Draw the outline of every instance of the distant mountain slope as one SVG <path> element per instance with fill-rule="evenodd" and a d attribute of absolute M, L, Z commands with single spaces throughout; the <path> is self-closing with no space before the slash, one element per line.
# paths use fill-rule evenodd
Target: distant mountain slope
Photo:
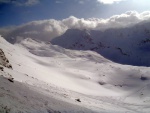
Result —
<path fill-rule="evenodd" d="M 63 35 L 52 40 L 51 43 L 57 45 L 61 46 L 65 48 L 77 50 L 90 50 L 95 51 L 99 53 L 103 56 L 113 61 L 123 64 L 135 65 L 140 66 L 150 66 L 150 59 L 149 61 L 150 55 L 150 22 L 146 22 L 148 23 L 140 23 L 134 26 L 126 28 L 114 29 L 109 29 L 105 31 L 87 30 L 70 29 L 66 31 Z"/>

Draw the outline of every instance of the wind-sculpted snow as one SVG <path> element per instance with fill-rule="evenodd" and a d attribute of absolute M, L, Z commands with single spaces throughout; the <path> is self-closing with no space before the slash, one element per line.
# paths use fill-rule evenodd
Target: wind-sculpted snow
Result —
<path fill-rule="evenodd" d="M 107 60 L 98 54 L 94 52 L 88 51 L 75 51 L 74 49 L 74 51 L 67 49 L 65 49 L 61 47 L 56 45 L 52 45 L 51 43 L 47 43 L 39 41 L 38 42 L 34 40 L 28 38 L 26 39 L 21 41 L 20 44 L 27 48 L 28 48 L 28 49 L 32 54 L 42 57 L 59 57 L 57 56 L 72 58 L 70 59 L 77 58 L 84 58 L 91 61 L 96 62 L 103 63 L 112 62 L 108 60 Z"/>

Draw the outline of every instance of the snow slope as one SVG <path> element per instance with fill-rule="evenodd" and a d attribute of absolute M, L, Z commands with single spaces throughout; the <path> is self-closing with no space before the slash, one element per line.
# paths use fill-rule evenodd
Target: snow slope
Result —
<path fill-rule="evenodd" d="M 149 88 L 150 84 L 150 71 L 149 67 L 141 67 L 125 65 L 118 64 L 106 59 L 99 54 L 95 52 L 91 51 L 84 51 L 70 50 L 48 43 L 27 38 L 18 43 L 13 45 L 9 43 L 0 36 L 0 47 L 4 52 L 6 57 L 14 69 L 10 69 L 4 66 L 4 71 L 0 71 L 0 72 L 4 77 L 0 77 L 0 109 L 5 110 L 6 105 L 11 112 L 18 112 L 43 113 L 59 112 L 63 113 L 70 112 L 76 113 L 77 112 L 94 113 L 98 112 L 99 113 L 149 113 L 150 109 L 150 100 L 149 96 L 150 90 Z M 6 79 L 10 76 L 14 78 L 14 84 Z M 80 98 L 81 102 L 75 101 Z"/>
<path fill-rule="evenodd" d="M 149 62 L 150 52 L 149 54 L 150 48 L 150 22 L 148 21 L 146 22 L 142 22 L 137 24 L 133 26 L 117 29 L 108 29 L 104 31 L 88 30 L 71 29 L 66 31 L 63 35 L 53 39 L 50 43 L 61 46 L 68 49 L 79 50 L 90 50 L 95 51 L 99 53 L 105 57 L 115 62 L 123 64 L 126 64 L 138 66 L 150 66 L 150 60 Z"/>

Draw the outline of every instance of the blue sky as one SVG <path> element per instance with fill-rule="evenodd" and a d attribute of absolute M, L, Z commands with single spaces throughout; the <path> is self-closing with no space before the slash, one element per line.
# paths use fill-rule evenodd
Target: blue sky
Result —
<path fill-rule="evenodd" d="M 36 20 L 53 19 L 61 20 L 62 19 L 67 18 L 70 16 L 74 16 L 78 18 L 107 18 L 114 15 L 123 13 L 127 11 L 132 11 L 134 10 L 139 12 L 148 11 L 150 10 L 150 0 L 0 0 L 0 27 L 18 25 L 32 21 Z M 110 2 L 112 1 L 119 1 L 117 2 Z M 108 1 L 109 3 L 106 2 Z"/>

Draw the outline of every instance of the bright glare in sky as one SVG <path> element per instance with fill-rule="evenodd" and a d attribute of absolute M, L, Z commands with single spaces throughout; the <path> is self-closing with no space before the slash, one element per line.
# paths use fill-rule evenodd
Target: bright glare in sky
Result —
<path fill-rule="evenodd" d="M 98 0 L 98 2 L 100 2 L 104 4 L 113 4 L 113 3 L 122 1 L 124 0 Z"/>

